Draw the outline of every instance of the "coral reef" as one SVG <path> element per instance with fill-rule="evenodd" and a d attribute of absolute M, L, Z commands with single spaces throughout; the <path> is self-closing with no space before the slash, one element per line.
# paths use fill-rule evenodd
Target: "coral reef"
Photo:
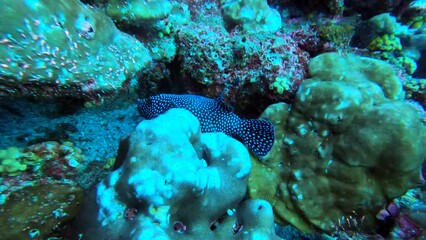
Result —
<path fill-rule="evenodd" d="M 159 117 L 141 122 L 133 133 L 121 141 L 117 163 L 120 167 L 99 184 L 91 196 L 79 222 L 81 225 L 80 229 L 85 239 L 95 239 L 106 234 L 112 239 L 123 237 L 127 239 L 198 239 L 200 235 L 205 239 L 255 239 L 260 236 L 264 239 L 274 239 L 272 207 L 264 200 L 250 200 L 237 207 L 245 194 L 251 165 L 248 152 L 242 144 L 222 133 L 201 133 L 199 121 L 189 112 L 182 109 L 172 109 Z M 231 217 L 223 218 L 227 215 L 234 215 L 235 207 L 238 224 L 242 229 L 238 228 L 233 232 Z"/>
<path fill-rule="evenodd" d="M 77 171 L 84 159 L 82 152 L 79 148 L 77 148 L 70 142 L 65 142 L 61 144 L 57 142 L 50 141 L 32 145 L 23 149 L 19 149 L 15 147 L 11 147 L 7 149 L 0 150 L 0 172 L 1 176 L 15 177 L 27 171 L 31 172 L 34 176 L 43 177 L 50 177 L 56 179 L 67 179 L 71 178 L 77 174 Z"/>
<path fill-rule="evenodd" d="M 21 152 L 18 148 L 14 147 L 9 147 L 8 149 L 4 149 L 0 150 L 0 157 L 1 163 L 0 168 L 0 172 L 2 175 L 15 176 L 19 175 L 19 174 L 27 169 L 27 165 L 26 163 L 19 160 L 23 154 Z"/>
<path fill-rule="evenodd" d="M 10 147 L 0 150 L 0 209 L 2 213 L 0 218 L 2 238 L 7 239 L 46 239 L 50 237 L 60 236 L 59 231 L 65 223 L 74 218 L 79 210 L 84 196 L 83 189 L 76 185 L 75 182 L 82 164 L 85 159 L 80 149 L 75 147 L 72 143 L 66 142 L 62 144 L 53 141 L 36 144 L 25 148 Z"/>
<path fill-rule="evenodd" d="M 374 216 L 388 200 L 403 195 L 419 177 L 419 168 L 425 156 L 426 129 L 419 113 L 412 105 L 404 101 L 401 81 L 393 74 L 392 67 L 385 62 L 369 58 L 362 58 L 349 55 L 344 57 L 334 53 L 326 53 L 312 59 L 309 65 L 310 78 L 301 83 L 293 105 L 281 103 L 275 104 L 267 108 L 261 117 L 274 123 L 276 131 L 276 139 L 271 152 L 264 158 L 262 163 L 253 162 L 253 168 L 249 182 L 250 196 L 263 198 L 271 202 L 275 211 L 276 220 L 282 223 L 289 222 L 303 231 L 312 231 L 313 227 L 332 232 L 336 225 L 342 224 L 340 219 L 356 213 L 357 220 L 366 230 L 378 225 Z"/>
<path fill-rule="evenodd" d="M 128 35 L 117 30 L 112 21 L 101 11 L 85 5 L 76 0 L 54 2 L 38 1 L 1 1 L 3 6 L 0 12 L 0 21 L 7 24 L 1 24 L 0 30 L 0 97 L 6 97 L 21 96 L 37 98 L 60 97 L 67 96 L 92 99 L 100 97 L 109 93 L 115 93 L 124 88 L 128 87 L 131 79 L 146 66 L 152 60 L 147 50 L 140 42 Z"/>
<path fill-rule="evenodd" d="M 324 22 L 319 22 L 317 27 L 318 29 L 318 36 L 323 40 L 332 43 L 334 47 L 335 46 L 343 49 L 348 47 L 351 39 L 354 33 L 355 29 L 354 25 L 350 23 L 330 21 L 326 21 Z"/>
<path fill-rule="evenodd" d="M 82 189 L 74 185 L 68 184 L 36 184 L 13 192 L 4 204 L 0 205 L 0 230 L 2 234 L 1 239 L 49 239 L 57 237 L 62 237 L 58 233 L 64 223 L 74 218 L 79 211 L 83 201 L 84 193 Z"/>
<path fill-rule="evenodd" d="M 424 237 L 425 219 L 424 187 L 426 167 L 426 90 L 426 5 L 423 0 L 219 0 L 62 0 L 54 1 L 32 0 L 0 1 L 4 5 L 0 11 L 0 182 L 1 239 L 200 239 L 276 239 L 275 233 L 285 239 L 312 239 L 403 238 Z M 196 112 L 158 107 L 156 96 L 183 96 L 198 96 L 181 105 Z M 162 112 L 157 118 L 141 120 L 135 101 L 139 97 L 147 100 L 150 111 Z M 275 140 L 269 123 L 267 133 L 260 131 L 266 121 L 258 121 L 259 114 L 268 106 L 261 117 L 274 123 Z M 89 192 L 85 207 L 75 219 L 83 196 L 81 187 Z M 202 104 L 194 108 L 200 98 L 220 104 Z M 418 190 L 416 197 L 411 195 L 414 186 Z M 255 153 L 251 160 L 247 148 Z"/>
<path fill-rule="evenodd" d="M 269 104 L 271 100 L 282 100 L 291 98 L 305 75 L 309 55 L 299 47 L 297 42 L 288 34 L 280 33 L 273 35 L 263 33 L 243 34 L 239 32 L 228 33 L 223 27 L 205 24 L 201 25 L 190 24 L 181 28 L 176 38 L 179 50 L 178 55 L 180 61 L 180 75 L 184 80 L 185 89 L 195 92 L 202 92 L 205 96 L 216 97 L 227 86 L 230 90 L 227 94 L 227 100 L 233 105 L 240 109 L 247 109 L 247 104 L 254 96 L 258 96 L 258 100 L 266 100 L 268 104 L 257 102 L 257 106 L 249 106 L 253 108 L 261 108 Z M 282 81 L 278 80 L 286 78 L 285 85 Z"/>
<path fill-rule="evenodd" d="M 356 28 L 356 32 L 352 41 L 355 46 L 362 47 L 367 47 L 375 38 L 380 37 L 386 34 L 387 35 L 391 36 L 393 35 L 398 37 L 409 34 L 409 27 L 402 24 L 393 16 L 389 13 L 384 13 L 379 15 L 375 16 L 368 20 L 360 23 Z"/>
<path fill-rule="evenodd" d="M 388 13 L 383 13 L 359 24 L 356 29 L 355 34 L 351 41 L 353 46 L 369 49 L 369 54 L 373 57 L 389 61 L 391 63 L 403 69 L 410 75 L 414 74 L 417 69 L 417 65 L 425 48 L 423 42 L 422 25 L 417 24 L 415 27 L 420 29 L 414 31 L 411 26 L 416 23 L 405 23 L 400 19 Z M 412 16 L 412 18 L 418 17 L 423 18 L 424 13 L 417 13 Z"/>
<path fill-rule="evenodd" d="M 402 46 L 399 38 L 395 37 L 395 35 L 391 35 L 385 34 L 383 35 L 378 37 L 373 40 L 368 46 L 369 49 L 373 51 L 384 51 L 386 52 L 398 50 L 402 50 Z"/>
<path fill-rule="evenodd" d="M 281 17 L 278 11 L 274 9 L 269 7 L 266 0 L 244 0 L 240 1 L 234 0 L 220 0 L 221 6 L 222 14 L 226 23 L 232 28 L 236 25 L 240 25 L 245 31 L 250 32 L 255 32 L 264 31 L 273 33 L 279 31 L 282 25 Z"/>
<path fill-rule="evenodd" d="M 409 80 L 404 82 L 404 89 L 406 92 L 407 99 L 408 98 L 417 100 L 426 110 L 426 79 L 422 78 L 412 78 Z"/>
<path fill-rule="evenodd" d="M 172 8 L 172 4 L 167 0 L 129 0 L 125 1 L 115 0 L 108 0 L 106 9 L 106 13 L 114 19 L 121 21 L 125 21 L 131 24 L 137 25 L 141 24 L 145 21 L 159 19 L 164 18 L 171 12 Z"/>

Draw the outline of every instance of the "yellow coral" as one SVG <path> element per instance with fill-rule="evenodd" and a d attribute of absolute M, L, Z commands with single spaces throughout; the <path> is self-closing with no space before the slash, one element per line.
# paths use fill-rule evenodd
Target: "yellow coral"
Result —
<path fill-rule="evenodd" d="M 27 167 L 26 165 L 21 163 L 18 159 L 14 159 L 10 158 L 8 159 L 4 159 L 1 164 L 0 168 L 0 172 L 3 173 L 4 173 L 9 176 L 16 176 L 27 169 Z"/>
<path fill-rule="evenodd" d="M 291 88 L 291 84 L 290 80 L 286 77 L 284 77 L 278 76 L 273 83 L 269 85 L 269 89 L 274 91 L 279 94 L 283 94 L 285 92 L 290 90 Z"/>
<path fill-rule="evenodd" d="M 115 163 L 116 159 L 113 157 L 106 159 L 106 161 L 104 165 L 103 164 L 103 169 L 110 170 L 112 169 Z"/>
<path fill-rule="evenodd" d="M 411 28 L 417 29 L 421 28 L 424 24 L 425 21 L 424 16 L 420 15 L 418 16 L 416 16 L 407 23 L 410 27 Z"/>
<path fill-rule="evenodd" d="M 52 160 L 60 157 L 65 159 L 70 167 L 75 168 L 79 167 L 81 162 L 85 159 L 84 155 L 82 154 L 82 150 L 74 146 L 72 142 L 65 142 L 61 144 L 57 142 L 51 141 L 33 145 L 27 148 L 21 149 L 14 147 L 0 150 L 0 175 L 9 176 L 16 176 L 30 168 L 36 167 L 46 161 Z"/>
<path fill-rule="evenodd" d="M 402 46 L 399 38 L 392 34 L 385 34 L 382 36 L 380 36 L 376 38 L 368 45 L 368 49 L 372 51 L 389 51 L 402 50 Z"/>
<path fill-rule="evenodd" d="M 10 148 L 0 150 L 0 159 L 4 159 L 9 158 L 13 159 L 18 158 L 22 155 L 21 151 L 16 147 L 8 147 Z"/>
<path fill-rule="evenodd" d="M 10 176 L 16 176 L 27 169 L 27 165 L 19 159 L 24 155 L 18 148 L 14 147 L 8 147 L 10 148 L 0 150 L 0 162 L 1 160 L 0 169 L 0 174 Z"/>
<path fill-rule="evenodd" d="M 318 31 L 319 37 L 325 41 L 330 42 L 340 47 L 343 47 L 348 44 L 351 38 L 354 33 L 355 28 L 352 25 L 348 24 L 338 23 L 332 22 L 328 22 L 323 25 L 319 25 L 318 27 Z"/>
<path fill-rule="evenodd" d="M 397 59 L 398 61 L 404 68 L 409 74 L 413 74 L 417 68 L 417 64 L 412 58 L 406 57 L 398 57 Z"/>

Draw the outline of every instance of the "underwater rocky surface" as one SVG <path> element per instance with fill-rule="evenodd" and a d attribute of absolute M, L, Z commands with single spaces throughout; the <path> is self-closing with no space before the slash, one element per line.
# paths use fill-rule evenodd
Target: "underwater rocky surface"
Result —
<path fill-rule="evenodd" d="M 426 239 L 426 233 L 426 59 L 426 2 L 422 0 L 377 0 L 371 1 L 307 0 L 80 0 L 0 0 L 0 172 L 0 239 L 347 239 Z M 181 94 L 190 94 L 183 104 Z"/>

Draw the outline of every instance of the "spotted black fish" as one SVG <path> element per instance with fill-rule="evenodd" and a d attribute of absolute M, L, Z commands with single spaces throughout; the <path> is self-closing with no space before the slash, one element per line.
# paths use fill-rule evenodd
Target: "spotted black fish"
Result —
<path fill-rule="evenodd" d="M 232 112 L 231 107 L 224 103 L 223 94 L 217 98 L 213 99 L 195 95 L 161 94 L 144 99 L 138 101 L 138 112 L 145 118 L 150 119 L 154 118 L 172 108 L 182 108 L 190 111 L 200 122 L 202 132 L 222 132 L 243 142 L 251 151 L 259 156 L 263 156 L 267 154 L 272 147 L 274 140 L 274 128 L 271 122 L 265 120 L 253 119 L 242 119 Z"/>

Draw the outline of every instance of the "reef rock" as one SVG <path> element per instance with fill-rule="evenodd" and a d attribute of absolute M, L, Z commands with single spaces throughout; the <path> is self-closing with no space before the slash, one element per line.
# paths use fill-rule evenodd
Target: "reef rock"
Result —
<path fill-rule="evenodd" d="M 138 71 L 142 70 L 152 60 L 146 48 L 134 38 L 117 30 L 112 20 L 101 11 L 85 5 L 76 0 L 64 1 L 7 1 L 1 0 L 2 7 L 0 11 L 0 21 L 5 24 L 0 25 L 0 97 L 10 97 L 19 96 L 39 98 L 59 97 L 66 96 L 81 98 L 94 98 L 120 90 L 130 85 L 130 81 Z"/>
<path fill-rule="evenodd" d="M 49 184 L 39 184 L 32 186 L 28 186 L 22 189 L 12 192 L 4 204 L 0 206 L 1 215 L 0 216 L 0 229 L 2 233 L 1 239 L 46 239 L 50 238 L 55 239 L 55 231 L 59 230 L 61 225 L 74 218 L 77 214 L 83 201 L 84 195 L 84 190 L 72 184 L 62 184 L 53 183 Z"/>

